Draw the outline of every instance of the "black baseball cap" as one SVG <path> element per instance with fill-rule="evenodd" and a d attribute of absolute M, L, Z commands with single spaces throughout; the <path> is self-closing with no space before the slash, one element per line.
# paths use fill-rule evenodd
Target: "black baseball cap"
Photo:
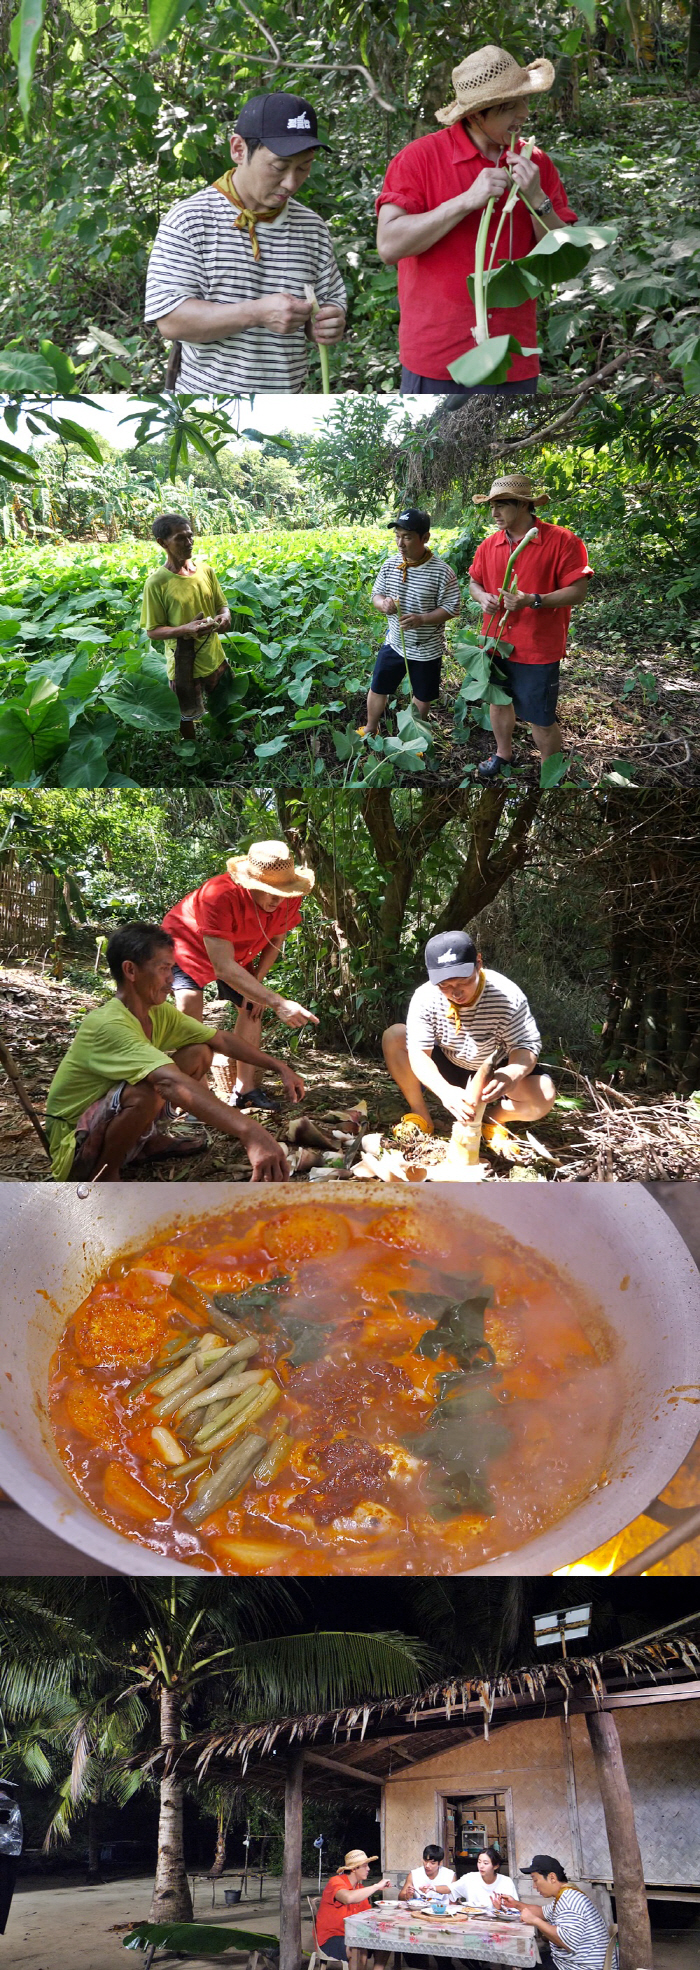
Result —
<path fill-rule="evenodd" d="M 322 148 L 329 151 L 331 147 L 318 139 L 316 114 L 311 104 L 299 96 L 279 92 L 252 97 L 242 106 L 234 126 L 235 133 L 241 135 L 246 141 L 256 138 L 277 156 L 285 158 L 309 149 Z"/>
<path fill-rule="evenodd" d="M 530 1875 L 537 1873 L 545 1877 L 554 1874 L 563 1881 L 568 1879 L 560 1861 L 551 1855 L 543 1854 L 536 1854 L 530 1866 L 521 1866 L 518 1871 L 523 1875 Z"/>
<path fill-rule="evenodd" d="M 474 940 L 466 933 L 458 931 L 439 934 L 430 939 L 425 948 L 425 962 L 430 983 L 438 985 L 451 978 L 472 978 L 476 973 L 478 952 Z"/>
<path fill-rule="evenodd" d="M 429 514 L 422 510 L 410 507 L 403 510 L 387 525 L 393 529 L 400 528 L 416 532 L 422 536 L 429 532 L 431 523 Z"/>

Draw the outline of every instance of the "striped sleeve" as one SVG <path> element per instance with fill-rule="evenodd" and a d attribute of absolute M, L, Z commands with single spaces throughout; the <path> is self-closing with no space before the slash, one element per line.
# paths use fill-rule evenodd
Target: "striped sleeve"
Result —
<path fill-rule="evenodd" d="M 607 1927 L 599 1910 L 589 1897 L 575 1889 L 567 1887 L 557 1899 L 543 1905 L 545 1919 L 554 1923 L 564 1948 L 552 1943 L 552 1954 L 560 1970 L 567 1964 L 574 1970 L 604 1970 L 608 1941 Z"/>
<path fill-rule="evenodd" d="M 406 1022 L 407 1042 L 409 1049 L 431 1052 L 438 1039 L 438 1027 L 434 1014 L 432 1002 L 433 996 L 432 987 L 423 985 L 413 995 L 409 1005 Z"/>
<path fill-rule="evenodd" d="M 513 988 L 513 996 L 508 1021 L 508 1033 L 507 1042 L 509 1049 L 520 1048 L 527 1048 L 539 1055 L 542 1045 L 541 1036 L 525 995 L 517 988 Z"/>
<path fill-rule="evenodd" d="M 458 580 L 456 575 L 446 562 L 441 562 L 438 571 L 437 592 L 435 606 L 449 610 L 451 614 L 458 614 L 460 607 L 460 592 Z"/>
<path fill-rule="evenodd" d="M 165 317 L 185 299 L 207 299 L 207 281 L 203 250 L 203 240 L 183 207 L 176 207 L 161 221 L 151 253 L 147 272 L 144 320 L 150 323 Z"/>
<path fill-rule="evenodd" d="M 389 571 L 390 567 L 390 561 L 388 558 L 381 566 L 373 583 L 372 593 L 385 597 L 389 596 L 391 592 L 388 582 Z"/>

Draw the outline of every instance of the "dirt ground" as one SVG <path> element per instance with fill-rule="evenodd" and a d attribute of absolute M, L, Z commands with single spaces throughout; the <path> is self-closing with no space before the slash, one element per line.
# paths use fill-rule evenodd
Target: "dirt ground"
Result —
<path fill-rule="evenodd" d="M 485 1158 L 491 1178 L 516 1181 L 667 1180 L 675 1182 L 700 1178 L 700 1110 L 672 1095 L 625 1095 L 577 1072 L 574 1066 L 553 1070 L 562 1100 L 579 1106 L 558 1106 L 528 1134 L 523 1124 L 514 1128 L 516 1161 L 485 1144 Z M 0 970 L 0 1032 L 10 1048 L 41 1121 L 49 1084 L 82 1016 L 106 996 L 101 983 L 88 990 L 45 969 L 19 966 Z M 302 1046 L 296 1059 L 307 1088 L 301 1112 L 331 1128 L 339 1126 L 328 1114 L 367 1102 L 367 1131 L 381 1134 L 389 1146 L 406 1104 L 379 1059 Z M 237 1142 L 212 1134 L 205 1152 L 136 1163 L 124 1171 L 127 1181 L 249 1181 L 249 1165 Z M 0 1069 L 0 1181 L 50 1181 L 47 1153 Z M 443 1159 L 452 1121 L 432 1097 L 428 1098 L 437 1134 L 429 1145 L 417 1135 L 403 1143 L 408 1161 L 434 1162 Z M 288 1123 L 297 1112 L 281 1102 L 268 1123 L 278 1140 L 287 1140 Z M 270 1022 L 266 1030 L 267 1045 L 287 1053 L 284 1031 Z M 277 1098 L 280 1084 L 271 1083 L 269 1091 Z"/>
<path fill-rule="evenodd" d="M 572 649 L 562 666 L 559 711 L 565 753 L 571 757 L 570 778 L 576 783 L 596 784 L 620 762 L 633 770 L 629 784 L 641 786 L 661 785 L 696 786 L 700 778 L 700 678 L 689 659 L 671 648 L 638 656 L 622 665 L 596 646 Z M 472 725 L 467 740 L 456 746 L 453 737 L 454 701 L 463 674 L 448 666 L 440 703 L 429 721 L 438 753 L 440 778 L 458 779 L 494 750 L 489 734 Z M 513 753 L 518 784 L 538 783 L 540 762 L 527 726 L 517 723 Z M 358 718 L 363 706 L 358 699 Z"/>
<path fill-rule="evenodd" d="M 122 1937 L 136 1921 L 147 1919 L 151 1888 L 150 1875 L 109 1881 L 93 1888 L 70 1876 L 63 1883 L 31 1877 L 22 1880 L 15 1895 L 4 1940 L 5 1954 L 2 1960 L 24 1970 L 120 1970 L 143 1963 L 142 1955 L 123 1952 Z M 653 1970 L 696 1970 L 700 1941 L 700 1910 L 683 1904 L 652 1904 Z M 257 1932 L 279 1932 L 279 1882 L 267 1876 L 262 1904 L 251 1898 L 237 1909 L 224 1908 L 224 1885 L 240 1885 L 240 1875 L 233 1874 L 216 1887 L 216 1907 L 211 1906 L 212 1886 L 204 1876 L 196 1878 L 195 1917 L 200 1921 L 228 1927 L 241 1923 Z M 191 1970 L 206 1970 L 217 1958 L 187 1957 Z M 303 1948 L 311 1950 L 310 1923 L 302 1919 Z M 303 1919 L 306 1915 L 306 1894 L 313 1892 L 317 1884 L 311 1879 L 303 1883 Z M 155 1964 L 170 1965 L 181 1959 L 159 1952 Z M 246 1958 L 233 1950 L 224 1961 L 240 1966 Z"/>

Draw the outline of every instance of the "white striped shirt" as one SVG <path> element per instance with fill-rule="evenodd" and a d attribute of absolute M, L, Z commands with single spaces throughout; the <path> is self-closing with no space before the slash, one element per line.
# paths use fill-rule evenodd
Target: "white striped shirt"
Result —
<path fill-rule="evenodd" d="M 430 1053 L 438 1045 L 448 1058 L 471 1073 L 495 1050 L 500 1058 L 516 1048 L 530 1048 L 537 1056 L 541 1048 L 541 1038 L 526 997 L 519 987 L 499 973 L 486 969 L 484 988 L 474 1005 L 453 1008 L 440 987 L 426 982 L 417 989 L 410 1002 L 406 1023 L 408 1047 Z M 457 1013 L 459 1025 L 455 1025 L 453 1012 Z"/>
<path fill-rule="evenodd" d="M 545 1920 L 553 1924 L 567 1947 L 563 1948 L 551 1941 L 551 1952 L 558 1970 L 603 1970 L 609 1938 L 607 1926 L 597 1906 L 584 1894 L 575 1888 L 567 1886 L 557 1897 L 543 1904 L 542 1911 Z M 617 1966 L 617 1948 L 614 1961 Z"/>
<path fill-rule="evenodd" d="M 457 577 L 446 561 L 432 552 L 428 560 L 414 567 L 409 565 L 404 582 L 402 556 L 397 553 L 384 562 L 373 585 L 373 594 L 391 598 L 398 602 L 400 614 L 421 613 L 443 607 L 452 615 L 460 610 L 460 593 Z M 413 660 L 428 661 L 445 655 L 446 643 L 443 625 L 432 623 L 404 631 L 406 650 Z M 397 651 L 402 652 L 398 615 L 386 617 L 384 642 Z"/>
<path fill-rule="evenodd" d="M 173 207 L 161 222 L 151 254 L 147 273 L 145 318 L 148 323 L 164 318 L 186 299 L 232 305 L 283 292 L 304 300 L 304 285 L 313 285 L 318 302 L 346 308 L 346 291 L 335 260 L 327 225 L 314 211 L 292 198 L 274 220 L 257 225 L 260 259 L 255 260 L 248 231 L 236 227 L 236 208 L 212 185 Z M 261 326 L 250 326 L 213 343 L 182 343 L 181 389 L 200 393 L 301 392 L 305 382 L 311 345 L 302 326 L 283 336 Z"/>

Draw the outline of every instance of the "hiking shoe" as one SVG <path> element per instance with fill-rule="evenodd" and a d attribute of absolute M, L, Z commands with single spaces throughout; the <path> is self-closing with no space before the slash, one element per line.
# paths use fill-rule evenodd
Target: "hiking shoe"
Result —
<path fill-rule="evenodd" d="M 259 1110 L 276 1111 L 280 1108 L 281 1104 L 278 1100 L 266 1094 L 261 1089 L 254 1089 L 249 1091 L 236 1094 L 230 1097 L 230 1105 L 242 1110 L 250 1108 Z"/>
<path fill-rule="evenodd" d="M 513 763 L 512 759 L 506 760 L 496 753 L 486 760 L 480 761 L 477 768 L 478 778 L 486 782 L 493 782 L 498 778 L 506 767 L 511 768 Z"/>

